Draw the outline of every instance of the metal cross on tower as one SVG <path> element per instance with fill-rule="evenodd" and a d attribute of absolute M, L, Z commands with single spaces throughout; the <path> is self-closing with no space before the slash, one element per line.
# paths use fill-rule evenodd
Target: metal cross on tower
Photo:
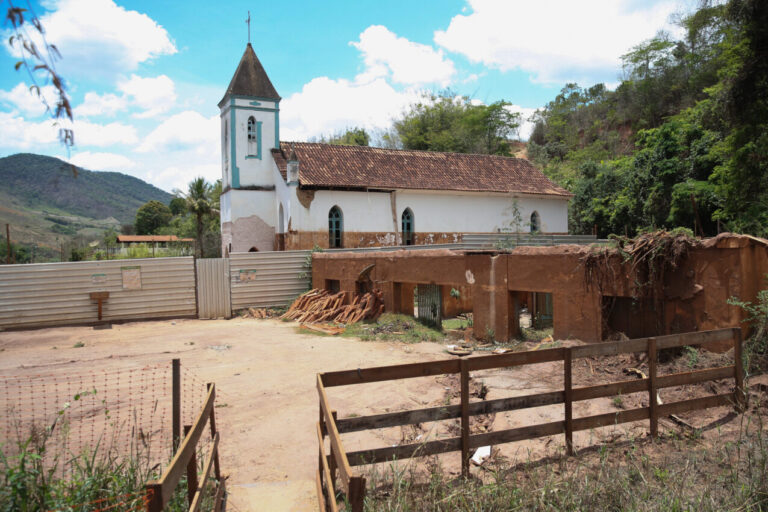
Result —
<path fill-rule="evenodd" d="M 250 11 L 248 11 L 248 17 L 246 21 L 246 23 L 248 26 L 248 42 L 250 45 L 251 40 L 250 35 L 250 22 L 251 20 L 250 15 Z"/>

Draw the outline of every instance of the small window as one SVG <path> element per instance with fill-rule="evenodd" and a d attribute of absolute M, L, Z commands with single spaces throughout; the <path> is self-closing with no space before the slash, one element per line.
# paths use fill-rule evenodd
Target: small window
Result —
<path fill-rule="evenodd" d="M 541 224 L 540 217 L 537 211 L 535 211 L 531 214 L 530 223 L 530 232 L 535 233 L 540 232 L 541 228 Z"/>
<path fill-rule="evenodd" d="M 248 156 L 254 156 L 257 158 L 261 158 L 261 123 L 256 121 L 254 117 L 252 116 L 248 118 L 247 125 L 247 134 Z"/>
<path fill-rule="evenodd" d="M 338 206 L 331 207 L 329 214 L 329 248 L 342 248 L 343 214 Z"/>
<path fill-rule="evenodd" d="M 402 231 L 403 245 L 414 245 L 414 217 L 413 213 L 410 208 L 406 208 L 403 212 L 402 217 Z"/>

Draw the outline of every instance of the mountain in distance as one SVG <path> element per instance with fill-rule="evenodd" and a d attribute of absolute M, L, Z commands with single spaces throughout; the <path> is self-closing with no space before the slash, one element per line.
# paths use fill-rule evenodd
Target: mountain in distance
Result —
<path fill-rule="evenodd" d="M 117 172 L 98 172 L 77 168 L 76 175 L 71 164 L 54 157 L 25 153 L 0 158 L 0 224 L 11 224 L 11 238 L 13 242 L 54 248 L 78 235 L 88 238 L 98 237 L 108 228 L 119 230 L 121 224 L 133 223 L 137 209 L 147 201 L 156 200 L 168 204 L 172 195 L 137 178 Z"/>

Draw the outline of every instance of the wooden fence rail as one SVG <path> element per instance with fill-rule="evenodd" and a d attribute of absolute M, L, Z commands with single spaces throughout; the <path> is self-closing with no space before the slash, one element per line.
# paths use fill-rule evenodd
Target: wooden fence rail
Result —
<path fill-rule="evenodd" d="M 216 391 L 214 384 L 208 384 L 208 392 L 203 406 L 194 424 L 185 426 L 185 436 L 159 480 L 146 484 L 149 500 L 147 506 L 147 512 L 162 512 L 173 495 L 180 480 L 185 473 L 187 477 L 187 492 L 190 512 L 195 512 L 199 511 L 209 483 L 212 469 L 216 483 L 214 491 L 214 512 L 221 511 L 225 489 L 225 484 L 221 477 L 218 452 L 219 434 L 216 429 L 214 407 Z M 198 481 L 198 470 L 197 445 L 204 432 L 206 425 L 210 427 L 211 441 L 203 467 L 202 478 Z"/>
<path fill-rule="evenodd" d="M 356 474 L 352 468 L 361 465 L 455 451 L 461 451 L 462 472 L 465 477 L 469 475 L 470 451 L 479 447 L 564 434 L 567 452 L 573 455 L 573 432 L 649 419 L 651 436 L 658 436 L 658 417 L 713 407 L 731 405 L 742 411 L 746 403 L 743 378 L 742 337 L 739 327 L 716 330 L 636 339 L 625 341 L 532 351 L 322 373 L 317 376 L 320 418 L 317 427 L 319 454 L 317 488 L 321 511 L 337 511 L 336 492 L 344 491 L 353 512 L 362 511 L 365 489 L 365 478 Z M 329 403 L 325 388 L 340 386 L 439 375 L 460 374 L 460 404 L 414 410 L 339 419 Z M 471 371 L 527 365 L 552 361 L 564 361 L 563 390 L 508 398 L 469 403 L 469 383 Z M 461 418 L 461 436 L 419 443 L 350 452 L 345 452 L 340 434 L 365 430 Z M 587 357 L 604 356 L 642 352 L 648 354 L 649 374 L 647 378 L 574 388 L 572 370 L 574 360 Z M 734 349 L 734 364 L 730 366 L 657 376 L 657 355 L 659 350 L 687 346 L 722 346 L 726 342 L 732 342 Z M 529 408 L 564 403 L 564 420 L 473 435 L 470 435 L 470 416 Z M 646 391 L 649 395 L 649 406 L 618 412 L 573 418 L 573 402 Z M 697 383 L 733 377 L 735 385 L 733 392 L 663 404 L 656 402 L 658 389 Z M 330 455 L 326 455 L 325 437 L 329 439 Z M 340 488 L 335 487 L 337 473 Z"/>

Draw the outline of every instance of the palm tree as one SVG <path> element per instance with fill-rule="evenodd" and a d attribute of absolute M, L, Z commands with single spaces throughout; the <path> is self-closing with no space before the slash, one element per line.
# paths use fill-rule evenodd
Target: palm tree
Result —
<path fill-rule="evenodd" d="M 195 216 L 196 220 L 196 239 L 200 258 L 203 258 L 203 251 L 204 217 L 218 211 L 218 206 L 214 201 L 212 196 L 213 186 L 205 181 L 204 177 L 198 177 L 189 183 L 187 193 L 183 195 L 186 202 L 187 211 Z"/>

